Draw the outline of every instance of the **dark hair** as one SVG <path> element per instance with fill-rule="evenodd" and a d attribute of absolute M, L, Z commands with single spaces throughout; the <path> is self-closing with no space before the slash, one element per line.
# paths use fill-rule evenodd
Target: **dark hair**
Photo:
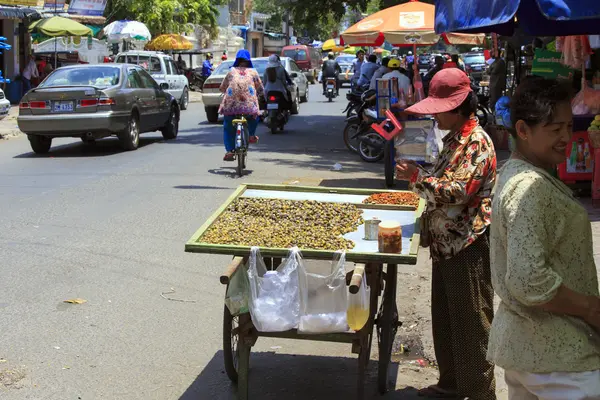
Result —
<path fill-rule="evenodd" d="M 362 53 L 364 56 L 365 52 L 365 51 L 361 49 L 356 52 L 356 56 L 357 56 Z"/>
<path fill-rule="evenodd" d="M 527 76 L 520 84 L 517 88 L 510 102 L 510 111 L 512 130 L 511 134 L 516 135 L 515 126 L 518 120 L 523 120 L 527 125 L 532 126 L 540 124 L 547 124 L 553 120 L 557 105 L 566 102 L 570 102 L 572 94 L 571 86 L 568 82 L 555 79 L 551 79 L 535 76 Z"/>
<path fill-rule="evenodd" d="M 478 99 L 476 93 L 472 90 L 467 96 L 465 100 L 456 108 L 450 112 L 459 114 L 464 117 L 468 118 L 469 117 L 477 112 L 478 104 Z"/>
<path fill-rule="evenodd" d="M 386 57 L 382 58 L 382 66 L 387 67 L 388 67 L 389 61 L 392 59 L 389 57 Z"/>
<path fill-rule="evenodd" d="M 377 56 L 375 54 L 371 54 L 370 56 L 369 54 L 368 61 L 372 63 L 376 63 L 377 61 Z"/>
<path fill-rule="evenodd" d="M 329 53 L 328 55 L 328 59 L 334 59 L 334 54 L 333 53 Z"/>
<path fill-rule="evenodd" d="M 276 68 L 272 67 L 270 67 L 266 69 L 267 80 L 272 83 L 276 82 L 277 78 L 277 72 Z"/>
<path fill-rule="evenodd" d="M 451 54 L 451 60 L 456 63 L 458 63 L 459 59 L 459 56 L 457 54 L 453 54 L 452 56 Z"/>
<path fill-rule="evenodd" d="M 434 61 L 436 65 L 440 66 L 444 64 L 445 63 L 445 59 L 441 56 L 435 56 L 435 61 Z"/>

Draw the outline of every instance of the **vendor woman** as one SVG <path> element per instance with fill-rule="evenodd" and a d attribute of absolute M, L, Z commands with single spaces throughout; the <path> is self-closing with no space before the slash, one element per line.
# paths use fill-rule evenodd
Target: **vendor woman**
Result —
<path fill-rule="evenodd" d="M 488 231 L 491 213 L 491 194 L 496 175 L 496 156 L 492 141 L 479 125 L 475 114 L 478 104 L 468 76 L 460 69 L 452 68 L 439 71 L 431 80 L 428 98 L 407 109 L 410 113 L 434 115 L 440 129 L 451 131 L 444 139 L 444 147 L 436 164 L 429 174 L 411 162 L 400 161 L 397 165 L 397 178 L 410 181 L 410 188 L 427 201 L 426 218 L 433 262 L 432 281 L 432 321 L 435 352 L 440 374 L 438 383 L 419 391 L 420 396 L 439 398 L 468 398 L 472 400 L 485 400 L 496 399 L 495 390 L 494 365 L 486 360 L 489 331 L 493 316 L 493 292 L 491 281 Z"/>
<path fill-rule="evenodd" d="M 511 101 L 511 119 L 517 149 L 501 171 L 493 204 L 491 236 L 491 263 L 493 286 L 501 300 L 491 331 L 488 355 L 489 360 L 504 368 L 510 400 L 564 399 L 575 400 L 600 399 L 600 302 L 597 271 L 594 260 L 591 225 L 586 210 L 574 197 L 571 190 L 547 171 L 565 161 L 565 155 L 572 136 L 571 92 L 569 88 L 559 81 L 529 76 L 519 86 Z"/>

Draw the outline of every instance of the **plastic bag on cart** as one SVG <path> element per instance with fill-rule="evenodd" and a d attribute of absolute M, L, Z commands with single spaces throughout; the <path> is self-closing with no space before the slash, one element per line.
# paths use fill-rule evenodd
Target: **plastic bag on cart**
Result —
<path fill-rule="evenodd" d="M 370 288 L 367 284 L 367 277 L 365 273 L 361 282 L 358 293 L 354 294 L 349 294 L 347 317 L 350 330 L 358 331 L 364 327 L 368 320 L 370 313 Z"/>
<path fill-rule="evenodd" d="M 250 288 L 250 295 L 249 308 L 253 324 L 259 332 L 279 332 L 297 328 L 299 321 L 298 266 L 301 258 L 298 248 L 292 248 L 287 257 L 275 271 L 267 271 L 258 247 L 252 247 L 249 262 L 248 276 Z"/>
<path fill-rule="evenodd" d="M 300 294 L 300 319 L 298 331 L 304 333 L 325 333 L 344 332 L 348 331 L 347 314 L 348 305 L 345 266 L 345 252 L 336 252 L 329 271 L 327 275 L 309 272 L 305 264 L 301 262 L 298 270 Z"/>
<path fill-rule="evenodd" d="M 600 91 L 588 87 L 586 82 L 583 82 L 581 90 L 575 96 L 572 101 L 572 109 L 574 115 L 578 115 L 595 114 L 600 113 Z"/>
<path fill-rule="evenodd" d="M 226 292 L 225 303 L 229 310 L 232 316 L 236 316 L 250 312 L 249 311 L 248 305 L 249 291 L 249 286 L 248 275 L 246 271 L 247 266 L 240 266 L 231 277 Z"/>
<path fill-rule="evenodd" d="M 396 161 L 403 160 L 410 160 L 418 162 L 434 163 L 433 155 L 435 153 L 433 148 L 435 141 L 435 133 L 433 127 L 433 120 L 429 119 L 415 120 L 404 121 L 402 134 L 397 135 L 394 139 L 394 145 L 396 153 Z M 437 151 L 439 153 L 438 147 Z"/>

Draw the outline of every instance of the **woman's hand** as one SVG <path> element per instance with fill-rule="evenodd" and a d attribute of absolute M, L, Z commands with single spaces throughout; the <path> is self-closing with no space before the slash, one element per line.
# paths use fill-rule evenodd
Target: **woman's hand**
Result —
<path fill-rule="evenodd" d="M 396 178 L 400 180 L 410 181 L 413 176 L 418 169 L 417 165 L 414 161 L 406 160 L 400 160 L 396 165 Z"/>
<path fill-rule="evenodd" d="M 600 297 L 594 296 L 590 298 L 590 305 L 586 318 L 585 316 L 585 321 L 595 329 L 600 334 Z"/>

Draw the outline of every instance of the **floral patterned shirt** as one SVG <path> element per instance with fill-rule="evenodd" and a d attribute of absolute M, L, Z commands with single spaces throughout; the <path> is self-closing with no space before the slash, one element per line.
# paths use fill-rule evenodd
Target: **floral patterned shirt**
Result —
<path fill-rule="evenodd" d="M 427 200 L 427 210 L 429 217 L 429 226 L 431 242 L 431 255 L 434 261 L 451 258 L 472 243 L 485 232 L 490 223 L 491 211 L 491 195 L 496 176 L 496 154 L 491 140 L 487 134 L 478 124 L 476 120 L 471 119 L 457 132 L 448 134 L 443 140 L 444 145 L 434 169 L 429 173 L 419 169 L 418 175 L 411 181 L 411 189 L 421 197 Z"/>
<path fill-rule="evenodd" d="M 244 115 L 249 116 L 256 116 L 260 113 L 258 100 L 258 96 L 263 96 L 264 90 L 262 82 L 256 70 L 250 68 L 238 67 L 233 67 L 224 79 L 219 89 L 224 95 L 220 106 L 219 113 L 226 116 Z"/>

